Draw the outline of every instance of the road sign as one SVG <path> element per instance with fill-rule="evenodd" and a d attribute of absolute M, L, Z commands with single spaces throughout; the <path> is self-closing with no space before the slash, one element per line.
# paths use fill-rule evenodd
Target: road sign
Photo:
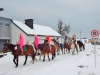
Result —
<path fill-rule="evenodd" d="M 98 30 L 95 30 L 95 29 L 91 31 L 91 36 L 93 37 L 97 37 L 99 34 Z"/>
<path fill-rule="evenodd" d="M 99 31 L 94 29 L 94 30 L 91 31 L 91 36 L 95 38 L 95 37 L 99 36 Z M 94 46 L 95 58 L 95 69 L 96 67 L 96 40 L 94 40 Z"/>

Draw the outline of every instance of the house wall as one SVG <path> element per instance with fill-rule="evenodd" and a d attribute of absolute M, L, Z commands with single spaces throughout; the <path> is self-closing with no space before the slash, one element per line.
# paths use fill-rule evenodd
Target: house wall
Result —
<path fill-rule="evenodd" d="M 5 19 L 7 18 L 0 17 L 0 50 L 1 52 L 3 48 L 3 44 L 7 41 L 10 41 L 11 37 L 11 20 L 9 19 Z"/>
<path fill-rule="evenodd" d="M 12 23 L 11 26 L 11 33 L 12 37 L 11 38 L 11 42 L 12 44 L 16 44 L 16 43 L 18 40 L 20 32 L 23 34 L 24 40 L 25 41 L 26 39 L 26 34 L 20 29 L 15 25 Z M 25 43 L 25 42 L 24 42 L 24 43 Z"/>
<path fill-rule="evenodd" d="M 16 44 L 16 41 L 18 41 L 19 35 L 19 34 L 21 31 L 24 37 L 24 43 L 25 45 L 28 40 L 29 44 L 33 44 L 32 43 L 34 39 L 34 36 L 31 36 L 27 35 L 20 29 L 15 25 L 12 23 L 11 26 L 11 33 L 12 37 L 11 38 L 11 42 L 12 44 Z M 44 42 L 45 36 L 38 36 L 39 38 L 39 42 L 42 43 Z M 59 40 L 60 44 L 61 42 L 61 37 Z M 56 37 L 50 37 L 52 39 Z M 52 40 L 51 43 L 52 44 L 53 44 Z"/>
<path fill-rule="evenodd" d="M 30 45 L 34 40 L 34 36 L 27 36 L 27 40 L 29 43 Z M 39 40 L 39 43 L 43 43 L 45 38 L 45 36 L 38 36 Z M 52 41 L 51 44 L 53 44 Z M 52 36 L 51 39 L 53 38 Z"/>
<path fill-rule="evenodd" d="M 33 44 L 32 43 L 34 40 L 34 36 L 27 36 L 27 42 L 28 40 L 29 44 Z M 43 43 L 45 38 L 45 36 L 38 36 L 39 40 L 39 43 Z M 61 38 L 59 38 L 59 42 L 61 43 Z M 50 37 L 52 39 L 57 37 Z M 55 44 L 52 42 L 51 40 L 51 44 Z M 63 40 L 63 39 L 62 38 L 62 40 Z"/>
<path fill-rule="evenodd" d="M 2 27 L 0 24 L 0 37 L 10 37 L 10 23 L 9 22 L 6 24 L 9 24 L 9 26 L 4 26 L 4 23 L 6 23 L 6 21 L 0 20 L 0 23 L 3 23 Z"/>

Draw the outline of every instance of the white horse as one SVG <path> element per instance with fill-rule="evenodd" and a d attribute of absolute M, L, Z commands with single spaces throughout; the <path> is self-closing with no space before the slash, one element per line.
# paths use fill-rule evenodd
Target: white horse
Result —
<path fill-rule="evenodd" d="M 77 48 L 75 47 L 74 40 L 72 40 L 71 43 L 71 47 L 72 55 L 76 54 L 75 53 L 75 48 L 77 52 L 78 55 L 78 46 L 76 44 Z"/>

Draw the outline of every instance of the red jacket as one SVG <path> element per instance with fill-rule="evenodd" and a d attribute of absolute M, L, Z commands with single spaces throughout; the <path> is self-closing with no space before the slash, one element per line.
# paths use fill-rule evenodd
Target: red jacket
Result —
<path fill-rule="evenodd" d="M 48 40 L 48 44 L 50 44 L 51 40 L 50 41 L 50 36 L 47 35 L 45 39 L 46 40 Z"/>

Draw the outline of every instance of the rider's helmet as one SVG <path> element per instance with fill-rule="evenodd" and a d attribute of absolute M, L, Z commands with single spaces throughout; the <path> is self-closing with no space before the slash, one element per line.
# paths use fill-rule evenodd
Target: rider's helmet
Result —
<path fill-rule="evenodd" d="M 72 35 L 72 39 L 75 39 L 75 37 L 76 36 Z"/>

